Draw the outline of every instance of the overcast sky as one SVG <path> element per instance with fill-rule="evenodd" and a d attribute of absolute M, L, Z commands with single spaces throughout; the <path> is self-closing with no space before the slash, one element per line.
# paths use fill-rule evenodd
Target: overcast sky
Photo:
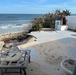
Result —
<path fill-rule="evenodd" d="M 44 14 L 50 12 L 52 12 L 57 9 L 63 10 L 67 9 L 71 11 L 72 15 L 74 13 L 75 15 L 76 11 L 76 0 L 0 0 L 0 13 L 18 13 L 31 14 Z"/>

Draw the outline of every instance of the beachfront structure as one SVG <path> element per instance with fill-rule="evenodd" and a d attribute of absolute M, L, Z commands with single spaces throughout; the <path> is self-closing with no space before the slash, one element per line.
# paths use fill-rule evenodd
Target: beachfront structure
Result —
<path fill-rule="evenodd" d="M 55 21 L 55 28 L 56 30 L 67 30 L 67 29 L 74 30 L 75 31 L 76 30 L 76 16 L 68 16 L 66 18 L 67 19 L 67 25 L 61 25 L 61 21 L 60 20 L 57 20 Z M 59 22 L 57 26 L 57 22 Z M 60 22 L 59 21 L 60 21 Z"/>
<path fill-rule="evenodd" d="M 68 29 L 75 30 L 76 30 L 76 16 L 67 16 L 66 19 L 67 17 L 68 25 Z"/>

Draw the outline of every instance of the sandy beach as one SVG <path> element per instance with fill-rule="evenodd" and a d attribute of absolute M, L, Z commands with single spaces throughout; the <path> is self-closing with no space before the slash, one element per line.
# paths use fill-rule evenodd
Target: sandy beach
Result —
<path fill-rule="evenodd" d="M 6 39 L 13 38 L 17 38 L 18 36 L 27 34 L 29 31 L 24 32 L 26 31 L 22 32 L 14 32 L 6 34 L 4 34 L 0 35 L 0 41 Z"/>

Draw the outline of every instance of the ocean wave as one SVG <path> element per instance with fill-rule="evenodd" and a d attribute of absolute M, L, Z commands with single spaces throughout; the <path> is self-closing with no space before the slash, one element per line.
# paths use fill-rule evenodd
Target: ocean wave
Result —
<path fill-rule="evenodd" d="M 6 34 L 4 33 L 8 34 L 6 33 L 18 32 L 29 30 L 31 29 L 32 25 L 33 24 L 29 23 L 27 24 L 23 24 L 15 25 L 17 24 L 13 25 L 8 25 L 0 26 L 0 34 Z"/>

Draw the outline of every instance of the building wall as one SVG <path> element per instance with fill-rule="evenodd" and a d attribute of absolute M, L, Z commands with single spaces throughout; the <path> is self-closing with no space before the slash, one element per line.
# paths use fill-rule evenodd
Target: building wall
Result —
<path fill-rule="evenodd" d="M 68 29 L 76 30 L 76 16 L 70 16 L 66 17 L 66 18 L 68 22 Z"/>

